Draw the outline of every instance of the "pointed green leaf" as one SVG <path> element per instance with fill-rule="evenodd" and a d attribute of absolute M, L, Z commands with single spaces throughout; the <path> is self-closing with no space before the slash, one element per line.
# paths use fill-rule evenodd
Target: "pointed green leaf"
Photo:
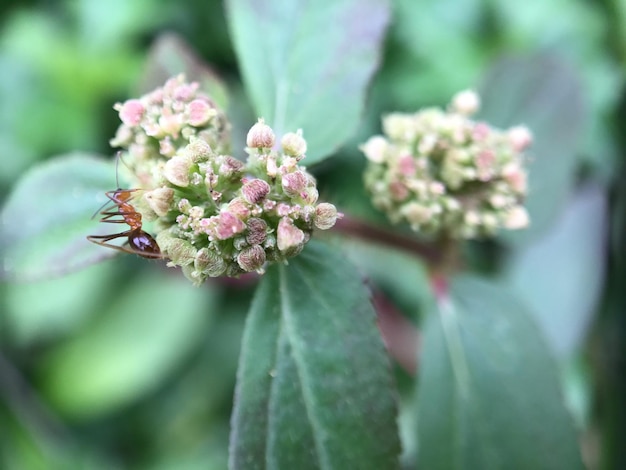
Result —
<path fill-rule="evenodd" d="M 583 469 L 571 416 L 564 406 L 554 361 L 537 328 L 515 298 L 500 287 L 477 279 L 466 277 L 453 282 L 450 298 L 440 299 L 437 309 L 429 317 L 425 328 L 421 355 L 418 406 L 419 467 L 431 470 L 478 469 L 546 470 Z"/>
<path fill-rule="evenodd" d="M 285 468 L 312 469 L 397 469 L 400 448 L 396 424 L 396 407 L 389 362 L 376 323 L 374 312 L 358 273 L 338 253 L 326 246 L 311 242 L 305 251 L 287 265 L 272 266 L 264 276 L 252 306 L 244 333 L 232 423 L 230 469 L 281 469 Z"/>
<path fill-rule="evenodd" d="M 278 136 L 302 128 L 308 143 L 307 164 L 312 164 L 326 157 L 348 139 L 356 129 L 364 104 L 366 87 L 378 63 L 383 34 L 389 17 L 388 0 L 339 0 L 331 2 L 318 2 L 303 0 L 280 2 L 265 0 L 228 0 L 226 4 L 230 29 L 245 85 L 250 95 L 255 111 L 273 127 Z"/>
<path fill-rule="evenodd" d="M 3 207 L 0 217 L 0 248 L 4 261 L 1 277 L 19 280 L 30 280 L 57 276 L 94 263 L 115 254 L 115 250 L 108 250 L 87 241 L 85 237 L 90 234 L 97 234 L 109 228 L 98 223 L 98 218 L 92 219 L 92 215 L 106 200 L 105 191 L 115 189 L 115 170 L 113 160 L 106 160 L 90 154 L 76 153 L 55 158 L 31 169 L 16 185 Z"/>

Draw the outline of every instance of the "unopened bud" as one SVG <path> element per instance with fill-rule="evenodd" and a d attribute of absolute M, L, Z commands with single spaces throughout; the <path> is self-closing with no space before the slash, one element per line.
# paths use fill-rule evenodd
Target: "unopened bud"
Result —
<path fill-rule="evenodd" d="M 263 119 L 259 119 L 257 123 L 252 126 L 247 135 L 246 142 L 248 147 L 255 148 L 270 148 L 274 145 L 275 137 L 273 130 L 269 126 L 265 124 Z"/>
<path fill-rule="evenodd" d="M 239 253 L 237 257 L 237 263 L 244 271 L 249 272 L 253 271 L 258 270 L 262 267 L 266 260 L 266 255 L 264 249 L 259 245 L 255 245 L 246 249 Z"/>
<path fill-rule="evenodd" d="M 458 93 L 453 97 L 451 106 L 453 110 L 463 115 L 468 116 L 476 113 L 480 107 L 480 99 L 478 95 L 475 91 L 471 90 L 465 90 Z"/>
<path fill-rule="evenodd" d="M 244 184 L 242 188 L 242 193 L 245 200 L 252 204 L 256 204 L 262 201 L 269 193 L 271 189 L 268 183 L 260 179 L 254 179 Z"/>
<path fill-rule="evenodd" d="M 205 161 L 213 154 L 212 150 L 209 144 L 205 141 L 201 139 L 195 138 L 185 147 L 184 154 L 193 160 L 194 162 Z"/>
<path fill-rule="evenodd" d="M 177 238 L 172 238 L 167 247 L 167 254 L 173 264 L 180 266 L 185 266 L 194 262 L 197 251 L 188 241 Z"/>
<path fill-rule="evenodd" d="M 195 269 L 211 277 L 217 277 L 224 273 L 226 269 L 226 262 L 216 253 L 207 248 L 203 248 L 198 251 L 194 260 L 194 265 Z"/>
<path fill-rule="evenodd" d="M 374 136 L 369 138 L 365 144 L 361 145 L 360 150 L 365 154 L 366 158 L 375 163 L 380 163 L 384 162 L 385 158 L 385 154 L 388 146 L 388 142 L 384 137 L 380 136 Z"/>
<path fill-rule="evenodd" d="M 242 172 L 245 167 L 244 163 L 231 156 L 225 156 L 223 161 L 219 169 L 220 174 L 228 177 L 235 176 L 233 175 L 239 176 Z"/>
<path fill-rule="evenodd" d="M 267 223 L 263 219 L 257 218 L 251 218 L 246 222 L 248 232 L 246 236 L 246 242 L 251 245 L 257 245 L 262 243 L 266 240 L 267 234 Z"/>
<path fill-rule="evenodd" d="M 514 230 L 519 229 L 526 228 L 530 222 L 528 213 L 523 206 L 516 206 L 511 209 L 507 214 L 504 222 L 504 226 L 508 229 Z"/>
<path fill-rule="evenodd" d="M 245 220 L 249 217 L 251 212 L 249 206 L 248 208 L 248 203 L 241 198 L 235 198 L 227 205 L 227 211 L 231 213 L 241 220 Z"/>
<path fill-rule="evenodd" d="M 246 227 L 245 223 L 231 213 L 226 211 L 222 211 L 218 217 L 218 221 L 216 229 L 216 234 L 219 239 L 223 240 L 228 239 L 239 233 L 243 232 Z"/>
<path fill-rule="evenodd" d="M 300 171 L 294 171 L 296 172 L 285 174 L 282 178 L 282 187 L 284 191 L 288 196 L 292 197 L 297 196 L 306 188 L 308 183 L 308 179 L 304 173 Z"/>
<path fill-rule="evenodd" d="M 329 229 L 334 226 L 339 216 L 336 208 L 333 204 L 327 203 L 320 203 L 315 210 L 315 217 L 314 222 L 316 227 L 323 230 Z"/>
<path fill-rule="evenodd" d="M 318 200 L 319 194 L 319 193 L 315 186 L 310 186 L 312 187 L 307 187 L 300 195 L 301 198 L 308 204 L 313 204 Z"/>
<path fill-rule="evenodd" d="M 211 118 L 217 115 L 217 111 L 206 101 L 201 99 L 195 99 L 187 105 L 188 122 L 191 126 L 198 127 L 205 125 Z"/>
<path fill-rule="evenodd" d="M 302 131 L 300 130 L 296 133 L 287 133 L 282 137 L 281 142 L 282 147 L 285 154 L 295 157 L 299 157 L 305 154 L 307 150 L 307 144 L 305 140 L 302 136 Z"/>
<path fill-rule="evenodd" d="M 185 156 L 174 156 L 166 162 L 163 171 L 165 178 L 173 184 L 182 187 L 187 187 L 190 182 L 190 170 L 193 163 L 191 159 Z"/>
<path fill-rule="evenodd" d="M 409 203 L 402 207 L 401 211 L 411 225 L 419 225 L 423 224 L 429 220 L 432 214 L 431 209 L 421 204 L 414 202 Z"/>
<path fill-rule="evenodd" d="M 531 132 L 527 127 L 523 126 L 516 126 L 508 130 L 507 134 L 512 146 L 516 151 L 520 152 L 524 150 L 530 146 L 532 142 L 533 138 Z"/>
<path fill-rule="evenodd" d="M 174 190 L 172 188 L 162 187 L 144 193 L 144 198 L 149 206 L 158 216 L 163 217 L 170 211 L 174 194 Z"/>
<path fill-rule="evenodd" d="M 277 246 L 280 251 L 289 254 L 298 252 L 302 248 L 304 241 L 304 232 L 294 225 L 292 221 L 287 217 L 282 217 L 278 225 L 277 232 Z"/>
<path fill-rule="evenodd" d="M 137 126 L 141 121 L 145 112 L 145 108 L 141 101 L 137 99 L 128 100 L 122 104 L 116 104 L 115 109 L 119 111 L 120 118 L 123 123 L 129 126 Z"/>

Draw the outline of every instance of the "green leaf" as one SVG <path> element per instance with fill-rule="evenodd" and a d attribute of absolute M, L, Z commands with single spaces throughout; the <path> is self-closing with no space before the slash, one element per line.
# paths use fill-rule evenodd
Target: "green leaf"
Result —
<path fill-rule="evenodd" d="M 40 372 L 44 393 L 60 412 L 78 420 L 91 418 L 115 411 L 160 386 L 194 347 L 198 345 L 206 333 L 212 312 L 213 298 L 210 290 L 196 288 L 181 277 L 173 278 L 162 272 L 157 271 L 150 274 L 144 274 L 129 284 L 127 290 L 120 292 L 113 303 L 98 320 L 82 330 L 81 334 L 51 350 L 41 362 Z"/>
<path fill-rule="evenodd" d="M 340 0 L 332 2 L 316 2 L 301 0 L 278 2 L 267 0 L 228 0 L 226 3 L 230 30 L 238 57 L 242 75 L 256 112 L 272 126 L 279 137 L 285 133 L 302 128 L 308 144 L 307 165 L 324 159 L 349 138 L 356 129 L 364 104 L 366 87 L 378 63 L 383 35 L 389 16 L 388 0 Z"/>
<path fill-rule="evenodd" d="M 588 185 L 576 192 L 551 228 L 537 240 L 514 251 L 505 264 L 504 279 L 526 304 L 548 340 L 553 352 L 560 358 L 567 358 L 584 339 L 589 328 L 602 290 L 606 266 L 607 222 L 607 199 L 603 187 Z"/>
<path fill-rule="evenodd" d="M 578 158 L 577 154 L 586 125 L 580 78 L 578 73 L 556 56 L 544 56 L 505 58 L 495 63 L 481 86 L 482 106 L 480 117 L 491 124 L 502 127 L 524 124 L 532 131 L 534 138 L 533 146 L 528 150 L 529 187 L 526 205 L 530 213 L 531 225 L 528 230 L 507 233 L 505 239 L 515 243 L 525 242 L 543 232 L 550 226 L 566 202 L 575 180 Z"/>
<path fill-rule="evenodd" d="M 228 106 L 228 97 L 226 86 L 211 68 L 203 62 L 186 42 L 179 36 L 173 33 L 167 33 L 159 35 L 148 53 L 148 58 L 140 88 L 142 92 L 148 92 L 157 87 L 161 86 L 171 77 L 183 73 L 189 81 L 197 81 L 204 92 L 208 93 L 218 106 L 225 110 Z"/>
<path fill-rule="evenodd" d="M 424 331 L 420 365 L 420 380 L 418 398 L 418 419 L 419 467 L 431 470 L 470 469 L 554 470 L 583 468 L 571 417 L 564 406 L 554 361 L 537 328 L 515 298 L 499 286 L 469 276 L 453 281 L 450 296 L 439 299 L 436 311 L 428 318 Z"/>
<path fill-rule="evenodd" d="M 92 219 L 92 215 L 106 200 L 104 192 L 115 188 L 115 171 L 113 160 L 108 161 L 90 154 L 76 153 L 59 157 L 34 167 L 19 180 L 2 209 L 0 217 L 0 247 L 4 260 L 2 277 L 18 280 L 31 280 L 56 276 L 94 263 L 115 254 L 114 250 L 108 250 L 87 241 L 86 235 L 100 233 L 111 228 L 98 223 L 98 218 Z"/>
<path fill-rule="evenodd" d="M 285 468 L 336 469 L 398 469 L 399 442 L 396 424 L 396 407 L 389 362 L 376 325 L 375 314 L 357 272 L 338 253 L 326 246 L 311 242 L 305 251 L 287 265 L 272 266 L 265 275 L 254 299 L 244 333 L 232 422 L 230 468 L 235 469 Z"/>

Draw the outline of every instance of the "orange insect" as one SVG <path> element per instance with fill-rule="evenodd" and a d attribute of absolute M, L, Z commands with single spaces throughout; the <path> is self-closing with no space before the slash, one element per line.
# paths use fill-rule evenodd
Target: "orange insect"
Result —
<path fill-rule="evenodd" d="M 130 202 L 138 189 L 121 189 L 117 180 L 117 168 L 118 158 L 116 165 L 116 180 L 118 189 L 104 193 L 111 200 L 96 212 L 92 218 L 99 213 L 103 216 L 99 221 L 109 223 L 126 223 L 131 229 L 122 232 L 108 235 L 94 235 L 86 236 L 88 240 L 96 244 L 118 250 L 123 252 L 135 254 L 145 258 L 164 258 L 155 239 L 149 234 L 142 230 L 142 215 L 138 213 Z M 122 245 L 117 245 L 108 242 L 112 240 L 123 237 L 127 237 L 127 241 Z"/>

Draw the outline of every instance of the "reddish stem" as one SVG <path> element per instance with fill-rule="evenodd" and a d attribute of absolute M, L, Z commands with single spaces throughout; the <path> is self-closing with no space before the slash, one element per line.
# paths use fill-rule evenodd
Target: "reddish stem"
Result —
<path fill-rule="evenodd" d="M 341 219 L 337 220 L 334 229 L 341 233 L 403 250 L 418 256 L 431 265 L 438 265 L 444 260 L 444 253 L 437 245 L 421 242 L 414 239 L 374 225 L 345 216 Z"/>

